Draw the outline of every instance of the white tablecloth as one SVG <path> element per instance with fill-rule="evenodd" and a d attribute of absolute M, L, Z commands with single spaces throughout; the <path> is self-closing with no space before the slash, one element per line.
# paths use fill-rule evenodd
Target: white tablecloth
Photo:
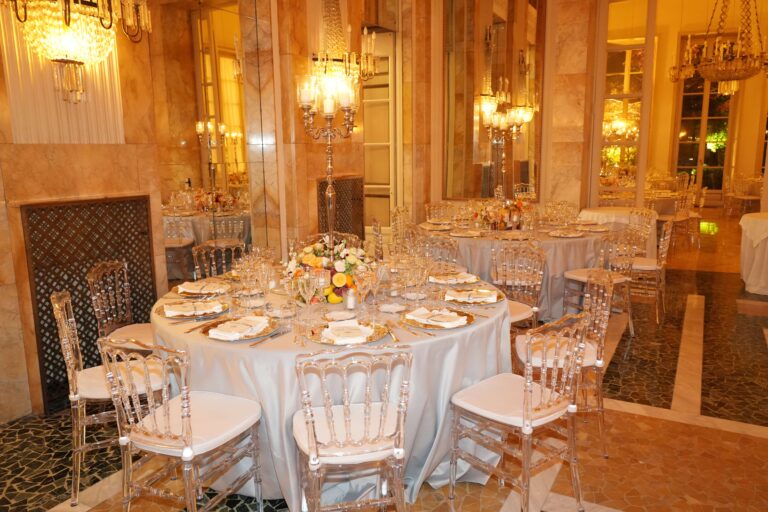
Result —
<path fill-rule="evenodd" d="M 224 393 L 259 401 L 263 409 L 260 431 L 260 455 L 264 497 L 269 499 L 285 497 L 291 510 L 300 510 L 300 481 L 296 447 L 291 428 L 292 415 L 300 408 L 300 393 L 295 371 L 295 359 L 298 354 L 335 348 L 330 346 L 310 343 L 305 347 L 294 345 L 292 333 L 267 341 L 251 349 L 247 343 L 228 343 L 209 340 L 200 333 L 185 334 L 189 324 L 171 325 L 168 320 L 154 314 L 154 307 L 151 321 L 157 337 L 162 344 L 188 351 L 192 362 L 191 389 Z M 455 392 L 501 371 L 512 371 L 507 306 L 503 301 L 492 310 L 482 311 L 488 318 L 477 317 L 472 326 L 446 331 L 437 331 L 434 337 L 416 337 L 397 331 L 402 343 L 410 346 L 414 356 L 411 374 L 411 394 L 406 421 L 406 479 L 408 501 L 414 501 L 423 482 L 438 486 L 447 484 L 450 446 L 450 398 Z M 464 463 L 459 468 L 465 480 L 484 483 L 488 477 L 474 471 L 468 471 Z M 344 482 L 330 491 L 329 499 L 360 491 Z M 240 490 L 240 494 L 253 495 L 254 490 L 250 482 Z M 493 463 L 494 459 L 477 451 L 478 455 Z M 270 299 L 277 303 L 282 297 L 270 294 Z M 250 462 L 246 460 L 237 469 L 241 472 Z M 391 343 L 389 336 L 383 342 Z"/>
<path fill-rule="evenodd" d="M 595 266 L 601 247 L 601 234 L 587 234 L 580 238 L 553 238 L 544 233 L 537 233 L 538 244 L 546 255 L 546 264 L 539 306 L 539 319 L 550 320 L 560 318 L 563 314 L 563 299 L 565 282 L 564 273 L 569 270 Z M 500 247 L 502 242 L 495 238 L 487 237 L 477 238 L 458 238 L 458 263 L 467 267 L 468 271 L 477 275 L 489 281 L 492 261 L 491 251 Z"/>
<path fill-rule="evenodd" d="M 601 223 L 607 223 L 630 224 L 630 212 L 635 208 L 629 207 L 598 207 L 583 209 L 580 213 L 578 219 L 589 220 Z M 657 255 L 657 232 L 655 218 L 651 225 L 651 230 L 647 244 L 646 251 L 646 257 L 655 259 Z"/>
<path fill-rule="evenodd" d="M 768 295 L 768 212 L 746 214 L 741 218 L 740 225 L 742 229 L 740 266 L 742 279 L 748 292 L 757 294 Z"/>
<path fill-rule="evenodd" d="M 211 222 L 214 218 L 212 214 L 199 213 L 191 216 L 178 216 L 164 215 L 164 228 L 166 237 L 179 238 L 188 238 L 193 239 L 196 246 L 212 238 L 211 227 Z M 216 214 L 215 218 L 223 220 L 242 220 L 244 228 L 244 235 L 243 239 L 247 245 L 251 240 L 251 225 L 249 213 L 239 213 L 234 215 L 230 215 Z M 179 233 L 172 233 L 171 224 L 178 226 Z"/>

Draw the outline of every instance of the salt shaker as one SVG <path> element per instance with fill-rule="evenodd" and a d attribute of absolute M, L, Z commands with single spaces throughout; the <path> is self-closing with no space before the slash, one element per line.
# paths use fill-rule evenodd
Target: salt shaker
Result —
<path fill-rule="evenodd" d="M 344 302 L 346 309 L 352 310 L 356 308 L 357 299 L 356 296 L 356 291 L 353 289 L 348 289 L 344 297 Z"/>

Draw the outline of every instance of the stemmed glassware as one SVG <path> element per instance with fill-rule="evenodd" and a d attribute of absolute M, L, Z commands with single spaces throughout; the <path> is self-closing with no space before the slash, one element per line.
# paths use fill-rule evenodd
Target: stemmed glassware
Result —
<path fill-rule="evenodd" d="M 371 269 L 365 266 L 361 265 L 356 267 L 353 274 L 353 278 L 358 292 L 358 298 L 362 311 L 366 311 L 367 307 L 365 301 L 367 296 L 371 289 L 375 275 Z"/>
<path fill-rule="evenodd" d="M 306 305 L 306 317 L 309 318 L 310 314 L 310 307 L 312 299 L 317 291 L 317 280 L 313 275 L 305 274 L 296 279 L 297 288 Z"/>

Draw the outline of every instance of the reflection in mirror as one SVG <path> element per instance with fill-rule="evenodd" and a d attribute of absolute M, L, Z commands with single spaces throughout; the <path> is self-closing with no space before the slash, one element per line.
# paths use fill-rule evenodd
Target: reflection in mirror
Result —
<path fill-rule="evenodd" d="M 477 2 L 466 0 L 450 0 L 445 3 L 446 97 L 446 160 L 444 197 L 451 199 L 500 196 L 512 197 L 516 185 L 527 184 L 535 194 L 538 181 L 537 164 L 540 151 L 538 109 L 543 63 L 543 43 L 544 1 L 512 0 L 489 2 Z"/>
<path fill-rule="evenodd" d="M 243 34 L 253 34 L 256 25 L 254 0 L 243 0 L 239 2 L 218 2 L 191 5 L 187 2 L 162 4 L 163 22 L 174 28 L 161 34 L 166 61 L 165 84 L 170 136 L 180 133 L 183 165 L 179 156 L 160 156 L 171 160 L 163 178 L 163 196 L 166 202 L 164 219 L 170 280 L 193 278 L 187 256 L 192 246 L 209 243 L 213 240 L 236 239 L 244 244 L 267 245 L 263 156 L 258 149 L 262 140 L 260 95 L 257 87 L 250 87 L 251 83 L 258 84 L 258 52 L 250 51 L 252 44 L 245 41 Z"/>

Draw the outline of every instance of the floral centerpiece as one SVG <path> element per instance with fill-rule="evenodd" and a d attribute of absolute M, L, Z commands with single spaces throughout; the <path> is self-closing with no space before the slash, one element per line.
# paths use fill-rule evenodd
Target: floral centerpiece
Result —
<path fill-rule="evenodd" d="M 495 201 L 487 204 L 474 214 L 474 218 L 480 221 L 491 229 L 496 230 L 517 229 L 519 225 L 521 214 L 529 209 L 529 204 L 519 199 L 515 200 Z"/>
<path fill-rule="evenodd" d="M 365 252 L 362 248 L 347 247 L 347 240 L 342 240 L 332 248 L 330 246 L 329 237 L 325 234 L 319 242 L 305 247 L 291 256 L 286 267 L 285 275 L 290 279 L 295 279 L 314 269 L 324 269 L 330 272 L 330 285 L 321 290 L 322 294 L 318 293 L 313 301 L 325 300 L 333 304 L 340 303 L 348 290 L 355 288 L 354 281 L 352 276 L 355 269 L 361 265 L 365 265 Z"/>

